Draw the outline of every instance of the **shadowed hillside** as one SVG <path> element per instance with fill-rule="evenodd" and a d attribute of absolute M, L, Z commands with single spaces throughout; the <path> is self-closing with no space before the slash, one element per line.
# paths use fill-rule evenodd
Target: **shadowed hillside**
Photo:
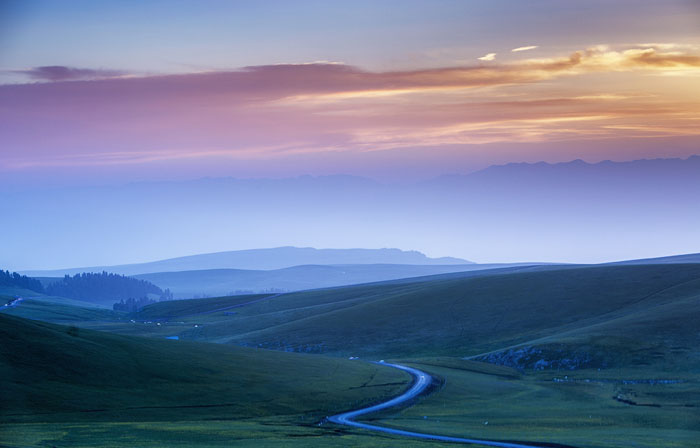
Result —
<path fill-rule="evenodd" d="M 587 364 L 633 362 L 635 358 L 629 351 L 623 356 L 617 356 L 626 346 L 638 348 L 641 357 L 655 345 L 659 354 L 653 362 L 673 362 L 680 357 L 693 362 L 697 336 L 692 329 L 700 287 L 700 265 L 646 265 L 640 266 L 552 267 L 523 268 L 516 272 L 492 271 L 451 274 L 435 277 L 285 294 L 238 307 L 230 313 L 217 312 L 189 317 L 184 313 L 178 315 L 178 321 L 201 324 L 198 328 L 173 326 L 169 329 L 180 337 L 286 350 L 378 357 L 399 356 L 471 356 L 537 340 L 578 338 L 577 344 L 585 343 L 593 355 Z M 143 318 L 156 318 L 178 302 L 155 304 L 145 308 Z M 217 300 L 217 307 L 236 304 L 235 298 L 195 300 L 190 312 L 207 308 L 208 300 Z M 645 328 L 655 329 L 645 336 Z"/>
<path fill-rule="evenodd" d="M 311 415 L 319 418 L 330 409 L 336 409 L 339 403 L 353 403 L 364 400 L 372 401 L 397 392 L 409 378 L 400 372 L 374 365 L 307 355 L 274 352 L 211 344 L 134 338 L 0 315 L 0 376 L 3 380 L 3 398 L 0 413 L 3 423 L 27 421 L 154 420 L 260 417 L 274 415 Z"/>
<path fill-rule="evenodd" d="M 562 446 L 639 447 L 690 447 L 697 434 L 698 379 L 700 338 L 696 324 L 700 318 L 700 265 L 536 266 L 457 273 L 361 285 L 288 293 L 160 302 L 128 315 L 89 309 L 72 304 L 54 308 L 51 301 L 30 300 L 6 311 L 74 323 L 69 328 L 0 316 L 6 347 L 27 346 L 23 352 L 4 348 L 1 376 L 9 380 L 8 406 L 16 410 L 3 418 L 5 434 L 35 434 L 43 440 L 51 440 L 52 431 L 70 429 L 60 440 L 99 440 L 101 447 L 132 436 L 135 423 L 148 419 L 139 433 L 142 440 L 163 437 L 153 432 L 177 419 L 191 420 L 180 432 L 190 445 L 223 446 L 232 440 L 244 447 L 251 430 L 257 437 L 298 446 L 324 446 L 335 427 L 315 426 L 331 409 L 356 408 L 359 402 L 406 385 L 403 377 L 394 378 L 363 359 L 400 359 L 444 380 L 442 386 L 407 410 L 384 412 L 369 418 L 391 427 L 457 436 L 472 435 L 490 439 L 546 441 Z M 363 432 L 351 432 L 349 446 L 391 446 L 396 440 L 376 438 L 358 441 Z M 81 421 L 99 420 L 99 434 L 86 437 Z M 245 415 L 253 417 L 221 427 L 209 419 L 239 418 Z M 91 332 L 86 327 L 133 335 L 149 335 L 150 339 Z M 63 422 L 60 426 L 36 426 L 36 421 Z M 291 434 L 319 439 L 294 441 Z M 236 345 L 270 348 L 277 351 L 243 348 Z M 360 356 L 359 362 L 337 357 Z M 225 343 L 203 344 L 185 339 Z M 400 440 L 403 446 L 422 443 Z M 314 356 L 280 351 L 310 352 Z M 177 335 L 180 341 L 163 341 Z"/>

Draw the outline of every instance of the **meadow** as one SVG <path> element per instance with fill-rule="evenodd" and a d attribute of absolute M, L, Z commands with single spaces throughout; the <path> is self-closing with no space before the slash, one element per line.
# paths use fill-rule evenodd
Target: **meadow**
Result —
<path fill-rule="evenodd" d="M 0 338 L 3 342 L 0 351 L 0 375 L 3 379 L 0 444 L 14 446 L 44 446 L 51 438 L 50 446 L 74 446 L 67 423 L 74 424 L 75 431 L 116 431 L 129 425 L 160 427 L 162 422 L 187 421 L 205 425 L 207 421 L 232 421 L 274 417 L 294 426 L 313 425 L 339 407 L 350 408 L 397 394 L 410 380 L 409 376 L 387 367 L 332 358 L 193 342 L 136 338 L 0 315 Z M 65 428 L 56 434 L 51 428 Z"/>
<path fill-rule="evenodd" d="M 405 360 L 401 361 L 445 379 L 443 387 L 402 412 L 375 416 L 375 423 L 408 430 L 461 437 L 465 435 L 490 440 L 506 440 L 528 442 L 542 442 L 578 447 L 630 448 L 635 447 L 693 447 L 700 439 L 700 415 L 697 409 L 700 402 L 700 374 L 691 371 L 670 373 L 660 369 L 621 368 L 608 370 L 584 369 L 573 371 L 550 371 L 528 372 L 517 377 L 482 373 L 470 366 L 460 366 L 458 359 L 438 360 Z M 667 384 L 649 384 L 648 379 L 666 379 L 680 382 Z"/>
<path fill-rule="evenodd" d="M 407 374 L 364 361 L 384 359 L 418 367 L 438 379 L 431 393 L 404 407 L 368 416 L 369 422 L 419 432 L 578 447 L 692 447 L 700 437 L 700 338 L 696 323 L 700 317 L 700 264 L 670 265 L 546 266 L 452 274 L 292 293 L 159 302 L 130 315 L 81 303 L 60 303 L 60 299 L 36 297 L 0 314 L 4 342 L 2 372 L 9 398 L 3 402 L 1 446 L 123 446 L 140 442 L 148 446 L 285 446 L 452 446 L 436 442 L 412 440 L 324 423 L 324 416 L 396 395 L 411 382 Z"/>

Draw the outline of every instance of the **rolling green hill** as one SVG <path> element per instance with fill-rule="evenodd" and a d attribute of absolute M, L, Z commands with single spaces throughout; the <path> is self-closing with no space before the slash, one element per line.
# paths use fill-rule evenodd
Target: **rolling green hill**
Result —
<path fill-rule="evenodd" d="M 377 357 L 402 356 L 471 356 L 557 335 L 569 338 L 595 336 L 605 345 L 602 336 L 619 337 L 624 336 L 629 320 L 659 317 L 659 331 L 678 329 L 678 338 L 690 337 L 688 326 L 670 318 L 660 320 L 667 313 L 687 313 L 687 321 L 695 312 L 695 298 L 700 292 L 700 265 L 646 265 L 642 266 L 549 267 L 508 273 L 454 274 L 411 281 L 392 282 L 285 294 L 235 309 L 236 314 L 214 313 L 189 317 L 182 313 L 177 319 L 187 325 L 174 331 L 183 338 L 248 345 L 288 350 Z M 237 298 L 195 300 L 193 310 L 206 309 L 211 300 L 223 307 Z M 144 310 L 151 320 L 172 306 L 176 302 L 152 305 Z M 668 350 L 678 353 L 682 350 L 669 346 Z M 690 340 L 677 346 L 689 347 Z M 600 358 L 596 362 L 614 362 Z"/>
<path fill-rule="evenodd" d="M 54 323 L 70 325 L 91 322 L 103 323 L 112 321 L 117 322 L 123 321 L 129 322 L 126 314 L 113 311 L 111 308 L 88 302 L 67 298 L 35 293 L 31 295 L 21 295 L 22 300 L 11 307 L 0 307 L 1 314 Z M 0 296 L 0 302 L 6 303 L 9 299 L 13 299 L 17 296 Z"/>
<path fill-rule="evenodd" d="M 694 253 L 690 254 L 686 254 L 662 257 L 651 258 L 630 260 L 621 261 L 609 264 L 687 264 L 700 263 L 700 253 Z"/>
<path fill-rule="evenodd" d="M 292 414 L 296 415 L 313 414 L 319 417 L 342 403 L 349 405 L 359 400 L 374 400 L 394 393 L 407 383 L 408 377 L 389 368 L 339 359 L 201 343 L 135 338 L 0 315 L 1 371 L 0 376 L 3 380 L 3 404 L 0 414 L 3 422 L 22 421 L 70 421 L 78 413 L 89 413 L 89 419 L 129 420 L 147 417 L 143 410 L 149 408 L 147 419 L 170 419 L 187 414 L 215 415 L 219 418 L 234 418 Z M 374 387 L 360 387 L 366 383 Z"/>
<path fill-rule="evenodd" d="M 399 389 L 406 378 L 381 376 L 374 365 L 338 358 L 352 356 L 370 359 L 397 359 L 411 363 L 445 380 L 443 387 L 410 408 L 369 417 L 392 427 L 460 436 L 552 442 L 569 446 L 624 447 L 692 447 L 700 425 L 695 409 L 700 405 L 700 348 L 700 264 L 674 265 L 538 266 L 458 273 L 292 293 L 159 302 L 134 314 L 95 319 L 85 310 L 36 308 L 28 301 L 10 310 L 50 318 L 66 314 L 75 327 L 63 327 L 0 316 L 6 347 L 18 347 L 24 334 L 39 345 L 26 353 L 7 348 L 3 352 L 4 365 L 20 366 L 15 373 L 4 368 L 0 376 L 12 381 L 10 405 L 31 415 L 3 417 L 8 434 L 36 434 L 42 442 L 68 428 L 70 445 L 97 437 L 79 424 L 83 420 L 100 420 L 100 446 L 109 446 L 111 439 L 129 440 L 124 430 L 162 441 L 151 422 L 139 433 L 135 422 L 161 421 L 182 436 L 172 446 L 226 446 L 220 419 L 249 417 L 226 427 L 239 446 L 254 445 L 262 439 L 291 446 L 390 446 L 398 441 L 356 430 L 344 430 L 338 440 L 331 437 L 337 429 L 306 426 L 333 409 L 348 408 Z M 93 413 L 59 411 L 64 401 L 70 405 L 106 410 Z M 145 339 L 91 331 L 87 327 L 125 334 L 153 336 Z M 73 347 L 85 357 L 87 364 L 70 356 Z M 221 398 L 232 394 L 242 398 L 235 404 Z M 305 375 L 315 375 L 309 384 L 301 384 Z M 428 442 L 400 440 L 404 446 Z M 178 336 L 180 341 L 163 341 L 163 337 Z M 39 407 L 40 395 L 50 399 Z M 275 349 L 256 350 L 238 345 Z M 336 369 L 348 373 L 338 379 Z M 285 391 L 271 398 L 271 390 Z"/>
<path fill-rule="evenodd" d="M 592 320 L 584 321 L 574 328 L 556 332 L 551 335 L 474 358 L 479 360 L 497 363 L 521 369 L 564 369 L 625 367 L 643 369 L 654 368 L 670 374 L 700 369 L 700 334 L 697 330 L 697 323 L 700 319 L 700 279 L 693 279 L 667 288 L 650 295 L 635 303 Z"/>
<path fill-rule="evenodd" d="M 218 337 L 214 339 L 209 337 L 212 329 L 222 332 L 226 336 L 253 329 L 258 329 L 276 325 L 306 313 L 320 313 L 328 310 L 339 309 L 365 301 L 370 301 L 401 290 L 414 288 L 418 284 L 424 284 L 427 289 L 431 284 L 450 279 L 463 279 L 523 271 L 553 269 L 548 266 L 520 266 L 507 268 L 445 274 L 433 276 L 395 280 L 354 286 L 315 290 L 296 293 L 222 297 L 203 299 L 166 301 L 147 306 L 137 313 L 131 316 L 136 322 L 83 322 L 75 323 L 82 326 L 125 334 L 163 337 L 168 336 L 177 336 L 187 339 L 203 340 L 217 342 L 226 342 Z M 207 326 L 206 334 L 201 331 Z M 312 349 L 303 351 L 317 351 Z"/>
<path fill-rule="evenodd" d="M 7 296 L 13 296 L 11 297 L 20 296 L 41 296 L 42 294 L 35 291 L 24 288 L 19 286 L 8 285 L 6 286 L 0 286 L 0 295 Z"/>
<path fill-rule="evenodd" d="M 410 377 L 396 370 L 371 364 L 317 356 L 250 349 L 223 345 L 135 338 L 0 315 L 0 377 L 2 381 L 2 404 L 0 408 L 0 445 L 25 444 L 12 437 L 31 437 L 30 427 L 39 423 L 56 425 L 60 422 L 160 422 L 271 418 L 283 419 L 286 425 L 313 424 L 333 410 L 347 408 L 393 395 L 406 386 Z"/>
<path fill-rule="evenodd" d="M 7 309 L 1 310 L 3 314 L 48 322 L 64 324 L 71 324 L 81 322 L 91 322 L 120 321 L 126 319 L 126 315 L 109 309 L 92 304 L 65 298 L 43 296 L 29 299 L 24 299 L 16 306 Z"/>

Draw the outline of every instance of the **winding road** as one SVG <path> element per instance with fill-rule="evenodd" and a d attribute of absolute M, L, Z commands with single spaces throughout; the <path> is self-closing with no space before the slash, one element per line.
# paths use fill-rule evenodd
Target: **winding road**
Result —
<path fill-rule="evenodd" d="M 16 298 L 11 300 L 5 304 L 1 307 L 0 306 L 0 311 L 4 309 L 8 309 L 12 307 L 16 307 L 25 298 L 20 297 L 16 297 Z"/>
<path fill-rule="evenodd" d="M 385 402 L 364 408 L 335 415 L 328 417 L 328 422 L 392 434 L 410 437 L 440 441 L 473 444 L 506 448 L 545 448 L 538 445 L 495 441 L 454 437 L 421 433 L 379 426 L 355 421 L 357 417 L 393 407 L 413 399 L 425 391 L 432 381 L 432 377 L 427 373 L 417 369 L 397 364 L 378 362 L 377 364 L 393 367 L 407 372 L 413 376 L 414 381 L 411 387 L 402 394 Z"/>

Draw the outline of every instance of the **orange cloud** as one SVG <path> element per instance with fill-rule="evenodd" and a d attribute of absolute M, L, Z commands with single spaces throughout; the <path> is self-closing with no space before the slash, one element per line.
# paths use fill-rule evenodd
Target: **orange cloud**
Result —
<path fill-rule="evenodd" d="M 341 64 L 293 64 L 250 67 L 235 71 L 0 86 L 0 132 L 4 144 L 0 168 L 15 169 L 43 164 L 70 165 L 154 163 L 165 160 L 185 160 L 193 158 L 273 158 L 285 154 L 307 154 L 338 151 L 363 151 L 467 143 L 528 142 L 699 135 L 697 120 L 700 115 L 700 100 L 677 90 L 678 79 L 643 76 L 650 73 L 696 74 L 700 68 L 700 56 L 686 49 L 645 47 L 616 49 L 600 46 L 553 58 L 524 59 L 509 63 L 403 71 L 372 72 Z M 607 85 L 600 75 L 624 78 L 623 89 L 617 81 Z M 587 81 L 589 75 L 597 76 L 595 84 Z"/>

